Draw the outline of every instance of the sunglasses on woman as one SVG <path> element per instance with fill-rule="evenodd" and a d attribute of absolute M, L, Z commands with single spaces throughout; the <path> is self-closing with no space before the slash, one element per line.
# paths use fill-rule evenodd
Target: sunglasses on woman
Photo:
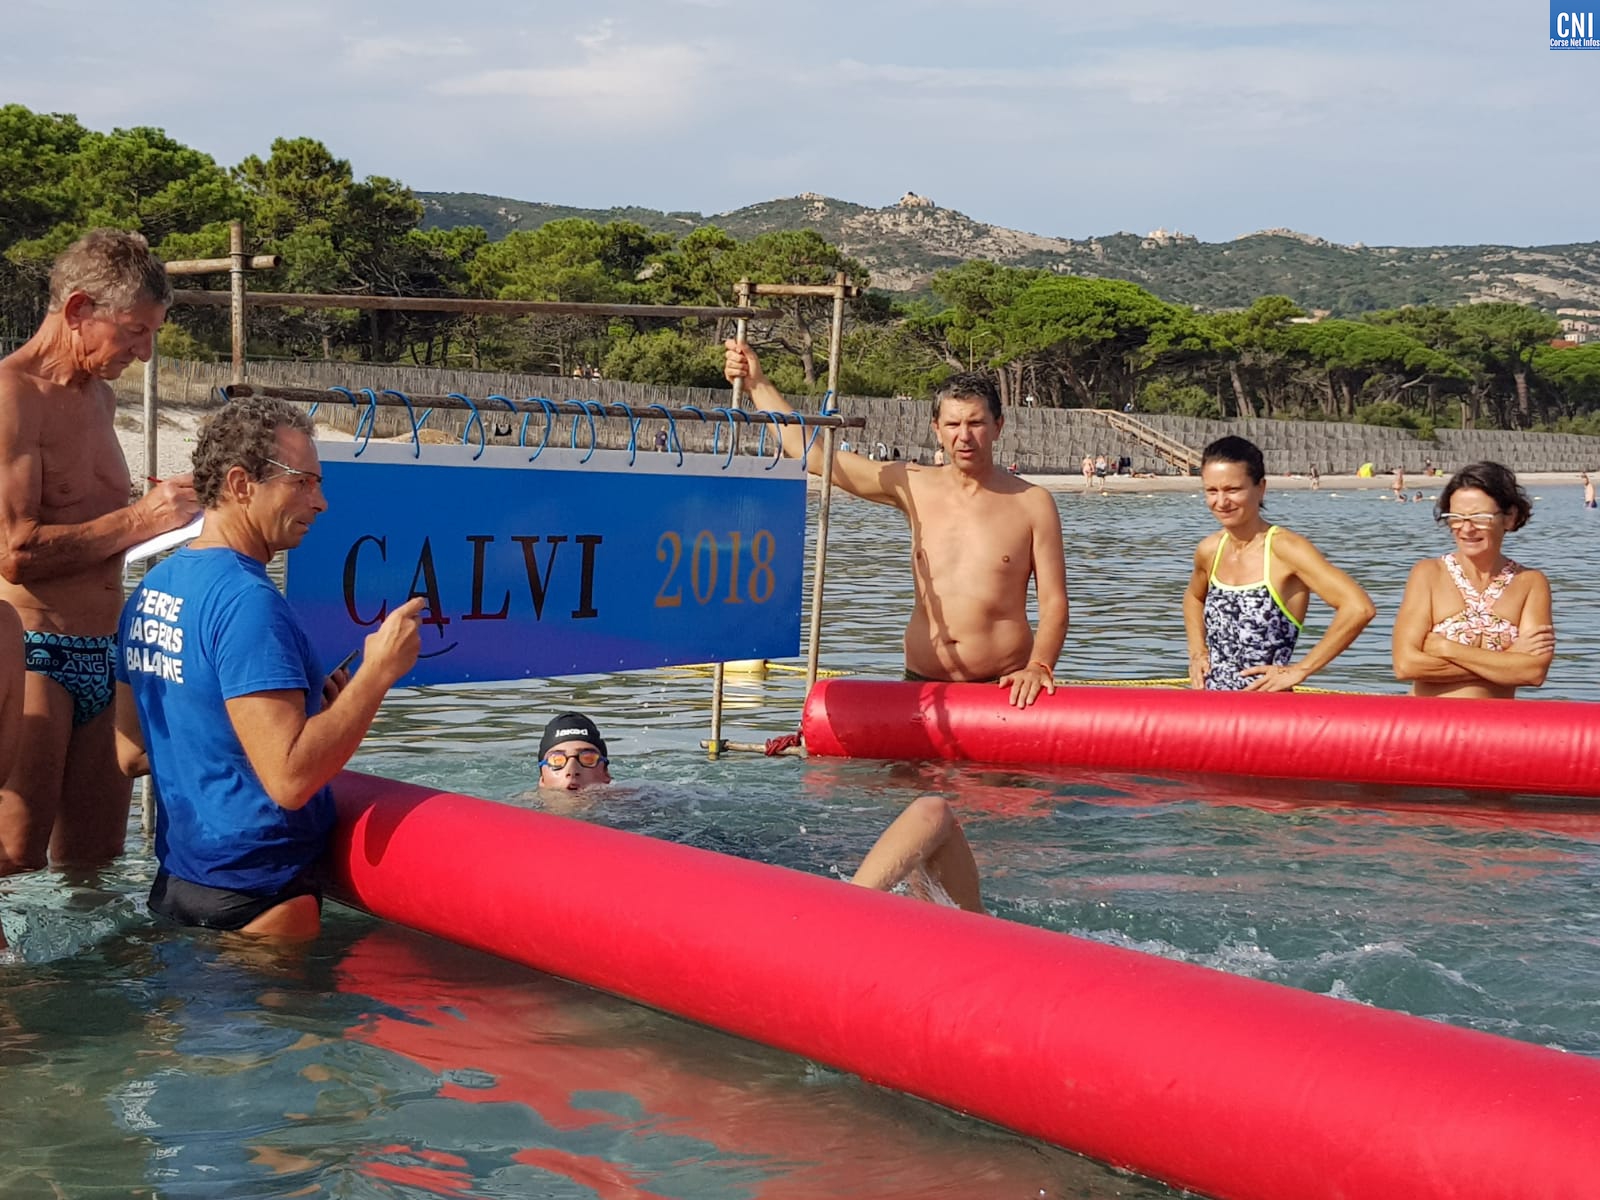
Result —
<path fill-rule="evenodd" d="M 1489 530 L 1503 514 L 1497 513 L 1477 513 L 1469 514 L 1447 513 L 1440 514 L 1438 520 L 1446 525 L 1453 531 L 1457 530 L 1465 523 L 1479 530 Z"/>

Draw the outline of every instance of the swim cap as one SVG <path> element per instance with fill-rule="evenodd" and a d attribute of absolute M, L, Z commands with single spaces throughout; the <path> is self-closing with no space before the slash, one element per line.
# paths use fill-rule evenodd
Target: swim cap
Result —
<path fill-rule="evenodd" d="M 606 744 L 596 724 L 588 717 L 579 713 L 566 713 L 556 717 L 547 724 L 539 745 L 538 756 L 542 761 L 552 746 L 570 740 L 581 740 L 594 746 L 603 755 L 609 757 Z"/>

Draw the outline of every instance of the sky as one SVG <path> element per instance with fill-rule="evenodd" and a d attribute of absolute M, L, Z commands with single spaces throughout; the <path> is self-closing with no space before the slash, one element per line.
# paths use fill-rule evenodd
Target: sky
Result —
<path fill-rule="evenodd" d="M 912 191 L 987 223 L 1062 238 L 1174 228 L 1216 242 L 1274 226 L 1367 245 L 1544 244 L 1600 240 L 1600 51 L 1549 51 L 1549 3 L 1531 0 L 863 0 L 774 5 L 726 0 L 474 0 L 454 6 L 421 0 L 145 0 L 144 4 L 7 0 L 7 34 L 0 46 L 0 101 L 73 114 L 92 129 L 151 125 L 231 166 L 281 137 L 314 136 L 362 175 L 388 176 L 421 191 L 476 192 L 583 207 L 640 206 L 711 214 L 807 191 L 878 207 Z"/>

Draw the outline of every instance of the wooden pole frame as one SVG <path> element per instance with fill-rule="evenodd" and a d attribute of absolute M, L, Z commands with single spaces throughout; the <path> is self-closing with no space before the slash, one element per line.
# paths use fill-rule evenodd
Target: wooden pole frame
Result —
<path fill-rule="evenodd" d="M 736 306 L 675 306 L 309 293 L 247 293 L 246 271 L 275 269 L 282 263 L 277 255 L 246 256 L 241 221 L 230 224 L 230 253 L 227 259 L 189 260 L 168 264 L 168 275 L 197 275 L 229 271 L 229 291 L 186 289 L 174 291 L 173 305 L 229 306 L 231 319 L 232 381 L 226 392 L 230 397 L 259 394 L 306 402 L 325 400 L 326 395 L 313 389 L 257 388 L 247 385 L 246 303 L 258 306 L 501 315 L 556 315 L 641 317 L 668 320 L 734 320 L 736 340 L 746 339 L 749 320 L 779 315 L 751 307 L 756 297 L 813 297 L 833 300 L 828 361 L 828 393 L 837 398 L 842 345 L 844 301 L 858 299 L 863 290 L 840 271 L 830 284 L 753 283 L 742 278 L 736 286 Z M 808 692 L 818 676 L 833 472 L 838 428 L 865 428 L 865 419 L 823 416 L 806 422 L 822 429 L 824 458 L 806 654 Z M 146 476 L 156 472 L 155 416 L 157 400 L 154 352 L 146 370 Z M 726 746 L 721 736 L 725 663 L 714 663 L 709 757 L 715 758 Z M 446 397 L 412 397 L 433 407 L 471 407 Z M 730 408 L 742 408 L 742 381 L 735 380 Z M 555 411 L 592 411 L 576 405 L 560 404 Z M 729 436 L 737 438 L 736 424 Z"/>

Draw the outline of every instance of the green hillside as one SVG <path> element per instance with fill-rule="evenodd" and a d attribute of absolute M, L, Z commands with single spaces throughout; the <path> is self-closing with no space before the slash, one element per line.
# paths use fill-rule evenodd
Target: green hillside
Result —
<path fill-rule="evenodd" d="M 625 207 L 595 210 L 462 193 L 420 193 L 427 227 L 483 226 L 492 238 L 567 217 L 635 222 L 653 231 L 683 232 L 711 223 L 742 239 L 773 230 L 811 229 L 870 267 L 874 285 L 901 294 L 922 291 L 933 272 L 974 258 L 1076 275 L 1130 280 L 1169 301 L 1210 309 L 1245 307 L 1260 295 L 1285 294 L 1304 307 L 1348 315 L 1411 304 L 1451 305 L 1499 299 L 1553 310 L 1560 306 L 1600 307 L 1600 243 L 1534 247 L 1484 246 L 1391 247 L 1345 246 L 1290 231 L 1266 231 L 1227 242 L 1204 243 L 1182 235 L 1140 236 L 1124 232 L 1083 239 L 1053 238 L 989 225 L 915 197 L 880 209 L 813 195 L 773 200 L 716 215 Z"/>

